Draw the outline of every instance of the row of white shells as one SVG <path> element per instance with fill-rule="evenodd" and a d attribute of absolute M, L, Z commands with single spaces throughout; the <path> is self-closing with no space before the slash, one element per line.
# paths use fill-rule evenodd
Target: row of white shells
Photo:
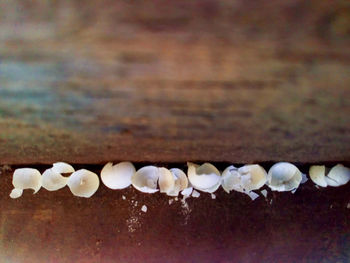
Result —
<path fill-rule="evenodd" d="M 247 194 L 254 200 L 258 195 L 253 191 L 259 189 L 266 184 L 272 191 L 295 191 L 303 183 L 307 181 L 307 177 L 293 164 L 285 162 L 280 162 L 273 165 L 267 173 L 262 166 L 255 164 L 245 165 L 239 168 L 232 165 L 228 167 L 221 173 L 216 167 L 209 163 L 199 165 L 192 163 L 187 163 L 188 168 L 187 175 L 180 169 L 176 168 L 168 169 L 163 167 L 149 166 L 142 167 L 137 171 L 131 162 L 122 162 L 115 165 L 108 163 L 104 166 L 101 172 L 101 179 L 105 186 L 111 189 L 123 189 L 132 185 L 136 189 L 145 193 L 154 193 L 159 191 L 170 196 L 178 196 L 180 192 L 184 196 L 200 196 L 194 189 L 204 192 L 213 193 L 221 186 L 228 193 L 232 190 Z M 42 187 L 49 191 L 55 191 L 68 185 L 73 195 L 87 198 L 92 196 L 98 189 L 100 182 L 98 175 L 85 169 L 76 171 L 71 165 L 63 162 L 54 164 L 41 175 L 37 169 L 29 168 L 19 168 L 14 171 L 12 184 L 14 188 L 10 194 L 11 199 L 21 197 L 24 189 L 33 189 L 35 194 Z M 324 187 L 331 186 L 340 186 L 346 184 L 350 179 L 350 169 L 339 164 L 329 170 L 324 166 L 311 166 L 309 172 L 310 179 L 318 186 Z M 70 173 L 69 177 L 64 176 Z"/>

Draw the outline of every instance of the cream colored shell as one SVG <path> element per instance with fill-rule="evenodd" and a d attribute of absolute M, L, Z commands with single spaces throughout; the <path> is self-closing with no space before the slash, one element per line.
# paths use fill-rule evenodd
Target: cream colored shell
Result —
<path fill-rule="evenodd" d="M 76 170 L 69 164 L 64 162 L 57 162 L 53 164 L 52 170 L 56 172 L 57 173 L 61 173 L 59 174 L 66 173 L 72 173 Z"/>
<path fill-rule="evenodd" d="M 188 184 L 188 180 L 186 175 L 181 169 L 175 168 L 171 168 L 170 171 L 175 181 L 175 183 L 173 189 L 167 193 L 170 196 L 178 196 L 179 192 L 187 188 Z"/>
<path fill-rule="evenodd" d="M 42 187 L 49 191 L 55 191 L 60 189 L 66 186 L 68 179 L 68 178 L 63 176 L 59 173 L 54 170 L 54 169 L 51 168 L 46 170 L 45 171 L 42 175 Z"/>
<path fill-rule="evenodd" d="M 88 198 L 92 196 L 97 190 L 99 186 L 99 180 L 98 175 L 94 173 L 85 169 L 82 169 L 72 173 L 67 182 L 67 184 L 71 191 L 75 196 Z"/>
<path fill-rule="evenodd" d="M 29 168 L 19 168 L 14 171 L 12 183 L 14 187 L 14 188 L 10 194 L 11 199 L 12 198 L 17 198 L 21 196 L 23 192 L 24 189 L 30 189 L 34 190 L 34 194 L 38 192 L 42 185 L 42 178 L 40 173 L 37 169 Z"/>
<path fill-rule="evenodd" d="M 146 166 L 141 168 L 131 177 L 131 181 L 134 188 L 142 192 L 147 193 L 154 193 L 158 191 L 159 191 L 157 185 L 159 177 L 159 175 L 158 168 L 154 166 Z"/>
<path fill-rule="evenodd" d="M 276 191 L 291 191 L 298 188 L 302 180 L 302 175 L 298 168 L 294 165 L 290 163 L 284 162 L 281 162 L 274 164 L 270 169 L 267 176 L 267 184 L 270 188 L 271 190 Z"/>
<path fill-rule="evenodd" d="M 337 187 L 346 184 L 350 179 L 350 169 L 346 167 L 341 164 L 338 164 L 335 166 L 329 171 L 327 175 L 326 174 L 326 167 L 323 165 L 315 165 L 310 167 L 309 174 L 312 181 L 319 186 L 324 187 L 330 186 Z"/>
<path fill-rule="evenodd" d="M 135 173 L 136 171 L 134 165 L 130 162 L 121 162 L 113 166 L 113 163 L 109 162 L 103 168 L 101 172 L 101 179 L 105 186 L 106 186 L 111 189 L 122 189 L 126 188 L 131 185 L 131 178 Z"/>
<path fill-rule="evenodd" d="M 204 163 L 204 164 L 199 166 L 199 165 L 188 162 L 187 164 L 188 166 L 188 171 L 187 173 L 189 182 L 190 182 L 193 187 L 194 188 L 201 191 L 210 193 L 214 192 L 220 187 L 221 183 L 221 175 L 219 171 L 216 167 L 209 163 Z"/>

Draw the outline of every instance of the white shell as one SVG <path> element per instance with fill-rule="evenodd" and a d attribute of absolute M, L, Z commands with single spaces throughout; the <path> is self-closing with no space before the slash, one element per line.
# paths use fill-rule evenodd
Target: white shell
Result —
<path fill-rule="evenodd" d="M 181 169 L 175 168 L 171 168 L 170 171 L 174 178 L 175 182 L 175 184 L 173 188 L 170 192 L 166 193 L 170 196 L 178 196 L 179 192 L 187 188 L 188 186 L 188 180 L 186 175 Z"/>
<path fill-rule="evenodd" d="M 192 196 L 192 197 L 196 198 L 200 197 L 200 193 L 198 191 L 194 190 L 193 189 Z"/>
<path fill-rule="evenodd" d="M 301 173 L 298 168 L 294 165 L 290 163 L 284 162 L 281 162 L 274 164 L 270 169 L 267 176 L 267 184 L 270 188 L 271 190 L 276 191 L 291 191 L 299 187 L 301 180 L 302 182 L 302 177 Z"/>
<path fill-rule="evenodd" d="M 98 175 L 94 173 L 85 169 L 82 169 L 72 173 L 67 182 L 67 184 L 73 194 L 73 195 L 87 198 L 92 196 L 97 190 L 99 186 L 99 180 Z"/>
<path fill-rule="evenodd" d="M 172 173 L 167 169 L 163 167 L 159 168 L 158 167 L 159 178 L 158 180 L 160 192 L 163 193 L 169 193 L 174 189 L 175 183 L 175 179 Z"/>
<path fill-rule="evenodd" d="M 21 193 L 21 190 L 28 189 L 32 189 L 34 190 L 34 194 L 38 192 L 41 187 L 42 183 L 42 180 L 40 172 L 36 169 L 30 168 L 19 168 L 14 171 L 12 183 L 15 189 L 14 188 L 10 194 L 11 199 L 12 198 L 17 198 L 21 196 L 23 191 Z"/>
<path fill-rule="evenodd" d="M 20 197 L 21 195 L 22 197 L 23 190 L 21 189 L 17 189 L 15 188 L 11 191 L 10 196 L 11 198 L 15 199 Z"/>
<path fill-rule="evenodd" d="M 145 213 L 147 212 L 147 207 L 148 206 L 144 205 L 141 207 L 141 211 Z"/>
<path fill-rule="evenodd" d="M 146 166 L 141 168 L 131 177 L 131 179 L 132 185 L 138 190 L 145 193 L 154 193 L 158 191 L 157 184 L 159 177 L 159 175 L 158 168 L 154 166 Z"/>
<path fill-rule="evenodd" d="M 188 196 L 186 197 L 190 196 L 193 190 L 193 187 L 191 186 L 189 187 L 188 187 L 181 191 L 181 194 L 184 196 Z"/>
<path fill-rule="evenodd" d="M 320 186 L 323 187 L 327 187 L 327 185 L 328 185 L 326 181 L 325 174 L 326 169 L 324 165 L 322 166 L 318 165 L 314 165 L 310 167 L 309 171 L 309 175 L 311 179 L 315 184 Z"/>
<path fill-rule="evenodd" d="M 268 193 L 267 190 L 263 189 L 265 190 L 261 190 L 261 194 L 266 198 Z"/>
<path fill-rule="evenodd" d="M 349 182 L 350 178 L 350 169 L 346 167 L 341 164 L 338 164 L 332 168 L 329 172 L 327 176 L 328 178 L 333 180 L 337 182 L 339 187 L 340 186 L 343 185 Z"/>
<path fill-rule="evenodd" d="M 310 177 L 315 184 L 319 186 L 325 187 L 330 186 L 337 187 L 346 184 L 350 179 L 350 169 L 340 164 L 339 164 L 335 166 L 328 172 L 327 176 L 325 175 L 326 171 L 326 167 L 325 166 L 321 166 L 315 165 L 316 166 L 311 166 L 309 171 L 310 175 Z"/>
<path fill-rule="evenodd" d="M 301 184 L 303 184 L 307 182 L 308 180 L 307 176 L 305 175 L 307 174 L 302 173 L 301 176 L 302 174 L 302 179 Z"/>
<path fill-rule="evenodd" d="M 106 186 L 111 189 L 123 189 L 128 187 L 131 183 L 131 178 L 135 173 L 136 171 L 134 165 L 130 162 L 121 162 L 113 166 L 113 163 L 109 162 L 103 168 L 101 172 L 101 179 L 105 186 Z"/>
<path fill-rule="evenodd" d="M 266 182 L 267 178 L 267 174 L 264 168 L 259 165 L 254 164 L 252 165 L 246 165 L 238 169 L 231 165 L 225 169 L 222 175 L 222 186 L 224 190 L 228 193 L 233 190 L 246 193 L 250 191 L 260 189 Z"/>
<path fill-rule="evenodd" d="M 252 191 L 250 191 L 246 193 L 251 199 L 252 201 L 253 199 L 253 201 L 259 197 L 260 196 L 256 193 Z"/>
<path fill-rule="evenodd" d="M 43 187 L 49 191 L 54 191 L 62 188 L 66 186 L 68 179 L 68 178 L 63 176 L 59 173 L 55 171 L 51 168 L 51 169 L 44 170 L 46 171 L 42 174 L 42 187 Z"/>
<path fill-rule="evenodd" d="M 241 175 L 242 179 L 244 176 L 248 177 L 247 180 L 242 182 L 243 183 L 243 187 L 246 191 L 250 191 L 259 189 L 266 183 L 267 179 L 267 174 L 264 168 L 259 165 L 255 164 L 249 164 L 251 165 L 246 165 L 238 169 L 238 171 Z"/>
<path fill-rule="evenodd" d="M 232 165 L 231 165 L 224 170 L 222 174 L 222 179 L 221 183 L 224 190 L 228 193 L 233 190 L 240 192 L 243 192 L 244 190 L 241 185 L 241 176 L 239 173 L 237 168 Z"/>
<path fill-rule="evenodd" d="M 71 173 L 75 172 L 75 170 L 70 164 L 63 162 L 56 162 L 58 163 L 54 163 L 52 169 L 57 173 L 61 173 L 59 174 L 66 173 Z"/>
<path fill-rule="evenodd" d="M 195 189 L 211 193 L 217 190 L 221 183 L 221 175 L 217 168 L 211 164 L 209 163 L 205 163 L 200 166 L 189 162 L 187 163 L 188 167 L 188 173 L 187 171 L 188 178 L 191 184 Z"/>
<path fill-rule="evenodd" d="M 325 179 L 327 183 L 327 186 L 337 187 L 340 186 L 338 182 L 333 179 L 330 178 L 326 176 Z"/>

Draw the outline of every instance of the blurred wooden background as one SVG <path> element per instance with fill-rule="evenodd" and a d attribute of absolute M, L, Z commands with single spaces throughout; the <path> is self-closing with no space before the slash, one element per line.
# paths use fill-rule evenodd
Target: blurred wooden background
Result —
<path fill-rule="evenodd" d="M 350 79 L 350 9 L 348 1 L 150 1 L 99 1 L 95 3 L 82 1 L 2 1 L 0 7 L 0 164 L 51 163 L 60 159 L 75 163 L 101 163 L 111 160 L 174 162 L 197 160 L 244 162 L 285 160 L 297 162 L 350 161 L 350 93 L 349 89 Z"/>
<path fill-rule="evenodd" d="M 146 162 L 185 169 L 184 161 L 212 161 L 222 170 L 229 163 L 263 162 L 267 170 L 273 161 L 281 160 L 299 163 L 302 172 L 307 173 L 309 163 L 330 162 L 350 163 L 350 1 L 280 0 L 200 0 L 116 1 L 0 0 L 0 166 L 0 262 L 53 262 L 269 262 L 348 262 L 350 255 L 350 206 L 349 185 L 338 188 L 316 189 L 310 180 L 295 193 L 269 193 L 267 198 L 260 196 L 254 203 L 245 195 L 235 192 L 226 195 L 220 188 L 214 201 L 205 192 L 197 199 L 189 199 L 187 207 L 179 201 L 169 205 L 169 198 L 162 194 L 145 195 L 131 188 L 121 191 L 113 191 L 101 185 L 95 196 L 88 199 L 73 197 L 68 188 L 53 193 L 42 189 L 35 195 L 25 190 L 23 197 L 15 200 L 9 198 L 13 168 L 41 164 L 37 168 L 42 172 L 57 160 L 75 163 L 75 168 L 87 168 L 99 173 L 102 164 L 108 161 L 130 160 L 136 162 L 137 169 Z M 148 213 L 140 212 L 141 205 L 147 205 Z"/>

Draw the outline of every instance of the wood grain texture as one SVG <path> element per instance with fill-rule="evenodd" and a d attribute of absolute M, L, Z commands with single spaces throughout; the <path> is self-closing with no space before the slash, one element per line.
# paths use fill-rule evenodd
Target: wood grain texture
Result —
<path fill-rule="evenodd" d="M 183 162 L 191 160 L 227 162 L 258 162 L 283 160 L 297 162 L 350 161 L 350 56 L 348 26 L 348 7 L 342 2 L 331 5 L 317 1 L 276 2 L 274 8 L 265 0 L 246 5 L 238 1 L 234 4 L 229 1 L 212 1 L 196 2 L 186 5 L 183 1 L 158 3 L 156 7 L 143 3 L 137 8 L 124 3 L 112 4 L 105 0 L 95 6 L 91 4 L 82 5 L 78 0 L 65 4 L 59 1 L 24 4 L 17 1 L 10 3 L 3 3 L 0 31 L 0 164 L 15 164 L 50 163 L 60 160 L 76 163 L 102 163 L 109 161 L 129 160 L 139 162 Z"/>

